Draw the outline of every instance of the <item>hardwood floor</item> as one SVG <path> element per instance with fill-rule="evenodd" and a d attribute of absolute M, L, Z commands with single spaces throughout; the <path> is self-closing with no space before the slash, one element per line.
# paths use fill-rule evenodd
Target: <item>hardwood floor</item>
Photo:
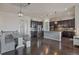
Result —
<path fill-rule="evenodd" d="M 67 38 L 63 37 L 61 42 L 56 41 L 48 39 L 35 39 L 37 38 L 33 39 L 32 40 L 32 44 L 30 48 L 20 48 L 16 50 L 4 53 L 3 55 L 78 55 L 79 53 L 79 47 L 77 47 L 73 46 L 73 41 L 69 39 L 71 38 Z"/>

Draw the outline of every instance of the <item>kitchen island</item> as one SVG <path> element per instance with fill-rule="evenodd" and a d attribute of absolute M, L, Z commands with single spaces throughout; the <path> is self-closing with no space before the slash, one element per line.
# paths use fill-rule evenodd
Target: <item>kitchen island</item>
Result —
<path fill-rule="evenodd" d="M 61 31 L 44 31 L 44 37 L 45 39 L 49 39 L 59 41 L 61 41 L 62 33 Z"/>

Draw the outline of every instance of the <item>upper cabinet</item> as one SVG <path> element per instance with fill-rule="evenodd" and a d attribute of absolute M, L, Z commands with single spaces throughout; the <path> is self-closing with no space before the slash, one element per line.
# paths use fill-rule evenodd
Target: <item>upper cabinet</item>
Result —
<path fill-rule="evenodd" d="M 68 30 L 70 29 L 74 30 L 75 28 L 75 18 L 73 19 L 64 20 L 60 21 L 56 21 L 56 24 L 55 21 L 50 22 L 50 31 L 55 30 L 57 30 L 61 28 L 63 30 L 68 29 Z"/>

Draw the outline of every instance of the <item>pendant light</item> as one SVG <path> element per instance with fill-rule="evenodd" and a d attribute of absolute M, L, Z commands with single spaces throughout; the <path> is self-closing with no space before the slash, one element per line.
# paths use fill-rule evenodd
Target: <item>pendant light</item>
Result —
<path fill-rule="evenodd" d="M 22 17 L 24 15 L 23 12 L 23 8 L 30 5 L 30 3 L 20 3 L 19 5 L 20 9 L 18 15 L 20 17 Z"/>

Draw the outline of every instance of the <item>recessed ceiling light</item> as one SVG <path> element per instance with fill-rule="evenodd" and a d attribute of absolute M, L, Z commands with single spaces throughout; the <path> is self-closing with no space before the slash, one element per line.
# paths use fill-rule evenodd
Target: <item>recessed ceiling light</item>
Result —
<path fill-rule="evenodd" d="M 69 8 L 65 8 L 65 11 L 69 10 L 67 9 Z"/>

